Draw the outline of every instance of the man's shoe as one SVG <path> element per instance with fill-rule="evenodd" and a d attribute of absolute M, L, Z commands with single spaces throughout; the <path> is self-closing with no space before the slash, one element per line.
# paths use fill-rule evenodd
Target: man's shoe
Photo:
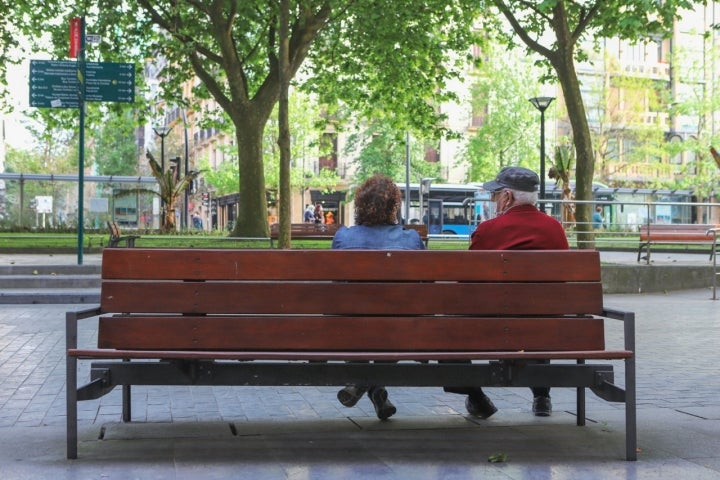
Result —
<path fill-rule="evenodd" d="M 381 420 L 385 420 L 387 419 L 396 413 L 396 408 L 390 401 L 386 390 L 382 387 L 376 387 L 371 390 L 368 395 L 375 409 L 377 417 Z"/>
<path fill-rule="evenodd" d="M 352 386 L 347 386 L 339 391 L 338 390 L 337 397 L 341 404 L 347 407 L 353 407 L 367 391 L 369 389 L 366 387 L 356 386 L 350 385 Z"/>
<path fill-rule="evenodd" d="M 466 410 L 472 415 L 485 420 L 497 412 L 497 408 L 490 399 L 486 395 L 482 394 L 483 395 L 468 395 L 465 402 Z"/>
<path fill-rule="evenodd" d="M 533 401 L 533 405 L 532 409 L 535 416 L 546 417 L 550 416 L 552 412 L 552 405 L 551 400 L 549 396 L 536 396 Z"/>

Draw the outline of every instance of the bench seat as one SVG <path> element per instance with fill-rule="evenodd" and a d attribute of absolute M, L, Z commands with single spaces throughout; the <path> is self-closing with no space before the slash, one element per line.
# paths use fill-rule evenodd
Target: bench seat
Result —
<path fill-rule="evenodd" d="M 603 304 L 599 256 L 595 251 L 452 251 L 107 249 L 103 252 L 101 305 L 66 314 L 67 364 L 68 458 L 77 457 L 77 402 L 101 397 L 119 385 L 123 388 L 123 421 L 131 421 L 131 385 L 341 385 L 377 383 L 392 386 L 488 386 L 521 387 L 540 385 L 577 388 L 577 425 L 585 424 L 585 388 L 609 401 L 626 403 L 626 459 L 636 459 L 634 336 L 634 314 L 605 308 Z M 605 319 L 622 320 L 625 343 L 619 348 L 605 348 Z M 97 346 L 77 345 L 80 319 L 97 318 Z M 596 360 L 624 361 L 624 388 L 615 384 L 613 366 Z M 90 383 L 78 386 L 77 363 L 90 359 Z M 549 364 L 532 361 L 549 359 L 557 361 Z"/>

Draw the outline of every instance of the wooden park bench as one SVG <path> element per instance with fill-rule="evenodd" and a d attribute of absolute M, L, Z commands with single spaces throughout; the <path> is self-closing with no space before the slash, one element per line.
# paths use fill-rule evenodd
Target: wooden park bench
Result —
<path fill-rule="evenodd" d="M 314 239 L 332 240 L 340 225 L 336 223 L 332 224 L 300 223 L 291 223 L 291 239 L 303 240 Z M 274 240 L 277 240 L 279 233 L 279 224 L 274 223 L 270 225 L 270 243 L 272 248 Z"/>
<path fill-rule="evenodd" d="M 293 223 L 291 226 L 291 238 L 300 240 L 317 239 L 332 240 L 335 234 L 341 225 L 339 224 L 326 224 L 304 223 Z M 403 225 L 404 228 L 416 230 L 427 247 L 428 244 L 428 232 L 427 225 L 421 224 Z M 270 225 L 271 248 L 273 245 L 273 240 L 278 239 L 279 229 L 279 224 L 275 223 Z"/>
<path fill-rule="evenodd" d="M 542 385 L 577 389 L 577 425 L 585 425 L 585 388 L 608 401 L 625 403 L 626 459 L 636 460 L 636 414 L 634 340 L 634 313 L 604 309 L 599 256 L 595 251 L 489 251 L 265 250 L 141 249 L 104 249 L 100 306 L 66 313 L 67 365 L 67 457 L 76 459 L 78 447 L 77 402 L 99 398 L 122 385 L 122 420 L 131 421 L 131 385 L 254 385 L 337 386 L 365 384 L 412 387 L 455 386 L 525 387 Z M 604 318 L 623 320 L 624 344 L 616 349 L 605 348 Z M 79 320 L 97 317 L 97 345 L 77 345 Z M 624 360 L 624 389 L 614 383 L 613 364 L 599 360 Z M 78 361 L 90 361 L 90 383 L 78 385 Z M 82 330 L 82 338 L 95 337 L 94 330 Z M 532 362 L 538 359 L 552 359 L 551 363 Z M 401 413 L 392 420 L 403 421 Z"/>
<path fill-rule="evenodd" d="M 711 235 L 710 231 L 718 226 L 714 225 L 686 224 L 645 224 L 640 227 L 640 236 L 637 261 L 644 259 L 649 265 L 651 253 L 651 245 L 660 244 L 691 245 L 705 245 L 710 247 L 710 261 L 716 253 L 717 244 L 714 235 Z"/>
<path fill-rule="evenodd" d="M 125 247 L 132 248 L 135 246 L 135 240 L 141 237 L 138 235 L 122 235 L 121 231 L 119 227 L 115 221 L 108 221 L 107 223 L 110 233 L 110 237 L 108 243 L 108 247 L 118 247 L 120 243 L 124 243 Z"/>

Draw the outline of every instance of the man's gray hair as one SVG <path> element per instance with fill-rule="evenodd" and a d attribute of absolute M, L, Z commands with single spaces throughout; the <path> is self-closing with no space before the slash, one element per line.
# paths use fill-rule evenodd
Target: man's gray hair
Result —
<path fill-rule="evenodd" d="M 516 205 L 521 205 L 528 204 L 533 205 L 537 204 L 538 200 L 538 191 L 530 192 L 511 189 L 507 189 L 512 192 Z"/>

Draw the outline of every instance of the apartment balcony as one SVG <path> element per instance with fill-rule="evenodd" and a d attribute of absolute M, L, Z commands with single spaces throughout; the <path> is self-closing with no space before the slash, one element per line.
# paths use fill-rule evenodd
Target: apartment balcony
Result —
<path fill-rule="evenodd" d="M 675 177 L 676 166 L 671 164 L 653 162 L 652 163 L 607 162 L 606 165 L 604 178 L 609 181 L 618 182 L 646 182 L 659 179 L 671 179 Z"/>

